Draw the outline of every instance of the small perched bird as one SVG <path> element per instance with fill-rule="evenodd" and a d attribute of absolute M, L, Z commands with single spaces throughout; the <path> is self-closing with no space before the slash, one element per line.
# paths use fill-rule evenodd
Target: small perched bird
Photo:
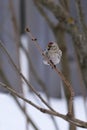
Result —
<path fill-rule="evenodd" d="M 62 53 L 62 52 L 59 48 L 57 44 L 58 43 L 53 42 L 49 42 L 46 49 L 44 50 L 43 54 L 47 56 L 50 61 L 55 65 L 59 63 L 61 59 Z M 49 65 L 49 64 L 45 57 L 43 59 L 43 63 L 47 65 Z"/>

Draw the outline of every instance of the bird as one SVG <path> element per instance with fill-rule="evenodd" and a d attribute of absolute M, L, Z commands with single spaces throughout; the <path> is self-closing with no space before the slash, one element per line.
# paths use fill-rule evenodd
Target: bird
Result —
<path fill-rule="evenodd" d="M 46 65 L 50 65 L 47 59 L 45 58 L 47 57 L 50 61 L 52 63 L 56 66 L 56 63 L 57 65 L 60 61 L 62 56 L 62 52 L 59 48 L 57 43 L 55 42 L 49 42 L 46 48 L 43 52 L 43 53 L 46 57 L 43 57 L 43 63 Z"/>

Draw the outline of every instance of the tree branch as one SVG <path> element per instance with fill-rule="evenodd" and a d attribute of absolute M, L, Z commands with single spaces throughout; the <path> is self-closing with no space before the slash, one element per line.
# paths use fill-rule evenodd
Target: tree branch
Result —
<path fill-rule="evenodd" d="M 67 79 L 66 81 L 66 79 L 62 73 L 58 70 L 59 69 L 55 67 L 55 66 L 43 52 L 43 51 L 39 45 L 36 38 L 34 38 L 34 37 L 31 33 L 29 28 L 26 28 L 27 33 L 28 31 L 29 36 L 36 46 L 41 55 L 44 56 L 44 57 L 48 62 L 50 65 L 55 71 L 58 75 L 59 76 L 60 76 L 62 80 L 66 85 L 66 86 L 70 93 L 69 102 L 69 107 L 68 114 L 71 115 L 72 115 L 72 109 L 73 101 L 74 93 L 73 89 L 71 85 L 68 81 Z"/>
<path fill-rule="evenodd" d="M 45 114 L 48 114 L 56 116 L 61 118 L 73 124 L 74 125 L 79 126 L 77 127 L 87 128 L 87 122 L 82 121 L 78 119 L 74 118 L 70 116 L 61 114 L 55 111 L 50 110 L 42 108 L 43 107 L 40 107 L 31 101 L 23 97 L 21 96 L 23 95 L 18 94 L 16 91 L 5 84 L 1 82 L 0 81 L 0 86 L 4 87 L 5 88 L 13 95 L 18 97 L 27 103 L 31 105 L 35 108 L 41 112 Z"/>
<path fill-rule="evenodd" d="M 22 44 L 21 43 L 21 47 L 26 55 L 27 59 L 29 63 L 30 69 L 33 73 L 33 74 L 36 79 L 36 80 L 40 86 L 43 90 L 47 98 L 47 101 L 49 105 L 51 105 L 50 102 L 50 97 L 47 90 L 45 86 L 47 86 L 45 84 L 39 76 L 36 71 L 32 63 L 29 55 L 29 50 L 28 52 Z M 57 130 L 58 130 L 58 124 L 57 124 L 55 119 L 52 115 L 51 118 L 53 122 L 56 129 Z"/>
<path fill-rule="evenodd" d="M 68 11 L 67 13 L 66 10 L 63 10 L 65 9 L 61 6 L 57 4 L 54 3 L 56 2 L 45 0 L 37 0 L 37 2 L 41 4 L 43 6 L 50 10 L 53 14 L 58 20 L 62 19 L 66 19 L 66 17 L 69 17 Z M 34 0 L 34 1 L 35 1 L 36 0 Z"/>
<path fill-rule="evenodd" d="M 37 124 L 34 124 L 34 123 L 30 116 L 28 116 L 28 115 L 25 110 L 25 109 L 19 102 L 16 96 L 12 94 L 13 96 L 13 98 L 16 102 L 22 112 L 23 112 L 26 117 L 28 122 L 32 124 L 31 125 L 35 128 L 33 129 L 38 130 L 40 129 L 35 125 Z M 25 101 L 25 103 L 26 103 L 26 102 Z"/>
<path fill-rule="evenodd" d="M 53 29 L 55 25 L 51 22 L 51 20 L 45 12 L 43 7 L 40 3 L 35 0 L 34 1 L 34 2 L 38 9 L 41 14 L 46 20 L 51 29 Z"/>
<path fill-rule="evenodd" d="M 5 47 L 1 41 L 0 40 L 0 45 L 2 49 L 3 49 L 7 56 L 8 56 L 9 60 L 17 72 L 25 82 L 30 88 L 35 95 L 47 106 L 50 110 L 55 111 L 52 107 L 48 105 L 48 104 L 42 97 L 34 88 L 30 83 L 20 71 L 16 65 L 13 61 L 11 57 Z"/>

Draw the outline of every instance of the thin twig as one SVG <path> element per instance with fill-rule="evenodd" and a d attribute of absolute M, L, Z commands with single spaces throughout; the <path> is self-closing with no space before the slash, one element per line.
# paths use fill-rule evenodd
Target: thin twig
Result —
<path fill-rule="evenodd" d="M 9 0 L 9 8 L 11 13 L 11 21 L 12 21 L 13 29 L 14 31 L 15 42 L 17 46 L 17 58 L 18 58 L 18 63 L 20 68 L 20 64 L 19 64 L 19 44 L 20 44 L 20 34 L 19 34 L 19 28 L 18 28 L 17 17 L 16 17 L 16 14 L 14 9 L 14 4 L 12 0 Z M 28 124 L 29 124 L 29 122 L 27 116 L 26 116 L 26 130 L 28 130 Z M 26 103 L 25 102 L 23 102 L 23 106 L 25 110 L 26 115 L 27 115 L 27 108 L 26 108 Z M 22 84 L 21 84 L 22 93 L 24 97 L 24 90 Z M 18 39 L 16 40 L 16 39 Z M 18 42 L 19 41 L 19 42 Z M 22 82 L 21 82 L 22 83 Z"/>
<path fill-rule="evenodd" d="M 21 48 L 22 48 L 27 57 L 28 63 L 29 61 L 30 69 L 32 70 L 35 77 L 37 81 L 38 82 L 45 93 L 45 96 L 46 94 L 48 104 L 51 105 L 50 102 L 50 97 L 45 86 L 47 86 L 45 84 L 41 79 L 35 70 L 35 69 L 32 63 L 29 55 L 29 50 L 28 52 L 22 44 L 21 43 Z M 56 130 L 60 129 L 58 127 L 58 123 L 57 125 L 55 118 L 51 115 L 51 118 L 53 122 L 56 129 Z"/>
<path fill-rule="evenodd" d="M 39 129 L 36 125 L 28 114 L 29 113 L 26 113 L 24 106 L 21 105 L 17 98 L 17 97 L 12 94 L 13 96 L 12 95 L 13 98 L 16 102 L 20 109 L 26 117 L 28 122 L 31 123 L 32 127 L 36 130 L 40 130 Z M 26 102 L 25 101 L 25 103 L 26 103 Z"/>
<path fill-rule="evenodd" d="M 56 3 L 52 0 L 37 0 L 37 2 L 52 12 L 56 19 L 60 20 L 59 21 L 63 20 L 62 21 L 68 17 L 69 17 L 69 14 L 61 5 L 55 4 Z"/>
<path fill-rule="evenodd" d="M 47 103 L 42 97 L 34 88 L 24 76 L 17 67 L 15 63 L 13 61 L 11 57 L 7 51 L 5 47 L 1 41 L 0 40 L 0 45 L 3 49 L 7 55 L 10 61 L 14 67 L 15 69 L 22 78 L 30 88 L 34 93 L 35 94 L 36 94 L 39 99 L 47 106 L 50 110 L 55 111 L 50 105 L 50 104 Z M 54 122 L 56 125 L 55 121 Z M 57 124 L 56 127 L 57 129 Z M 53 119 L 53 118 L 52 117 L 52 119 Z"/>
<path fill-rule="evenodd" d="M 47 13 L 45 13 L 44 9 L 40 3 L 35 0 L 34 1 L 34 2 L 42 16 L 45 18 L 48 24 L 51 28 L 52 29 L 53 29 L 55 25 L 54 26 L 53 22 L 50 21 L 52 20 L 48 17 Z"/>
<path fill-rule="evenodd" d="M 41 55 L 44 56 L 44 57 L 48 62 L 53 69 L 55 70 L 58 75 L 59 76 L 60 76 L 63 81 L 66 85 L 66 86 L 70 92 L 69 106 L 68 115 L 72 116 L 70 115 L 72 115 L 72 109 L 73 101 L 74 93 L 73 89 L 71 85 L 68 81 L 67 79 L 66 81 L 66 79 L 62 73 L 62 72 L 59 71 L 58 68 L 55 67 L 55 66 L 43 52 L 43 51 L 38 43 L 36 37 L 35 39 L 31 32 L 29 28 L 26 28 L 27 33 L 28 31 L 29 36 L 36 46 Z"/>
<path fill-rule="evenodd" d="M 69 4 L 70 0 L 59 0 L 60 3 L 64 9 L 68 12 L 69 12 Z"/>
<path fill-rule="evenodd" d="M 55 111 L 52 107 L 48 105 L 48 104 L 42 97 L 34 88 L 30 83 L 20 71 L 16 65 L 13 61 L 11 57 L 5 47 L 3 43 L 0 41 L 0 45 L 2 49 L 3 49 L 7 56 L 8 56 L 9 60 L 17 72 L 25 82 L 30 88 L 39 99 L 47 106 L 50 110 Z"/>
<path fill-rule="evenodd" d="M 83 32 L 86 40 L 87 42 L 87 29 L 85 17 L 82 9 L 81 1 L 80 0 L 76 0 L 75 3 L 76 3 L 76 7 L 78 15 L 80 26 L 81 28 L 82 26 L 82 28 L 84 32 Z"/>
<path fill-rule="evenodd" d="M 33 74 L 36 79 L 36 80 L 40 86 L 41 88 L 45 93 L 48 100 L 49 100 L 49 95 L 47 91 L 46 84 L 44 82 L 37 73 L 32 63 L 29 53 L 29 51 L 27 51 L 25 47 L 21 44 L 22 45 L 20 45 L 26 56 L 30 67 L 30 71 L 31 70 Z"/>

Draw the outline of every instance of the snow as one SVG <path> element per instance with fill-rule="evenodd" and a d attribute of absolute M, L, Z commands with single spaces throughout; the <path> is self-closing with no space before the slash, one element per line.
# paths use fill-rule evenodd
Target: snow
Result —
<path fill-rule="evenodd" d="M 10 94 L 0 94 L 0 130 L 25 130 L 26 126 L 26 121 L 25 117 L 18 107 L 13 99 Z M 50 120 L 50 116 L 46 114 L 44 114 L 34 108 L 28 104 L 27 105 L 27 110 L 30 116 L 34 121 L 35 123 L 39 128 L 39 130 L 43 130 L 47 129 L 51 130 L 55 130 L 55 128 L 51 119 Z M 84 103 L 82 98 L 81 97 L 77 97 L 74 102 L 75 108 L 75 114 L 76 118 L 78 118 L 82 120 L 86 121 L 86 117 L 84 107 Z M 53 108 L 57 110 L 57 111 L 65 114 L 67 111 L 66 105 L 66 101 L 63 99 L 51 99 L 51 103 Z M 58 124 L 59 130 L 67 130 L 68 128 L 68 123 L 62 119 L 57 117 L 55 118 Z M 31 94 L 28 94 L 27 97 L 28 98 L 32 100 L 32 101 L 36 101 L 35 100 Z M 29 123 L 29 130 L 33 130 L 32 126 Z M 83 130 L 83 128 L 76 127 L 79 128 L 76 130 Z M 85 128 L 84 130 L 86 130 Z"/>

